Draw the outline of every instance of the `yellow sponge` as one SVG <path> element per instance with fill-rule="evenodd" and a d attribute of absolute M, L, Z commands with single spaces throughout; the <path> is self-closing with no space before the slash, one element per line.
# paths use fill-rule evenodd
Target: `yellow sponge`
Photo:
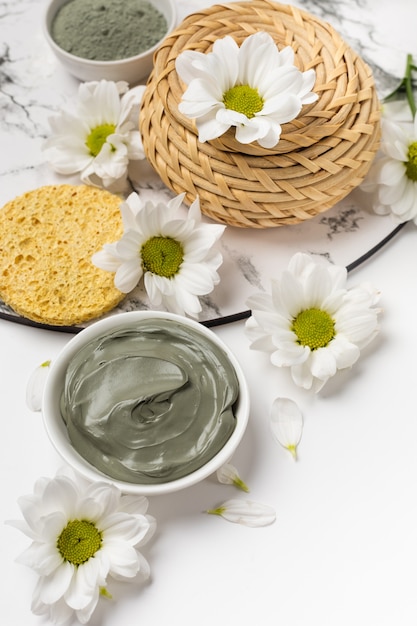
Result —
<path fill-rule="evenodd" d="M 10 201 L 0 211 L 0 298 L 19 314 L 31 320 L 52 325 L 72 325 L 96 318 L 115 307 L 125 295 L 114 287 L 114 275 L 95 267 L 91 261 L 92 255 L 102 248 L 103 244 L 113 242 L 120 238 L 123 231 L 120 209 L 121 199 L 108 191 L 84 185 L 54 185 L 40 187 Z"/>

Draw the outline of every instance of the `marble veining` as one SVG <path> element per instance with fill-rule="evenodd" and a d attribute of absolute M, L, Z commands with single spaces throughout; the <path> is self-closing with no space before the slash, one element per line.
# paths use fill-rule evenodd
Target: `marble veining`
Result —
<path fill-rule="evenodd" d="M 38 186 L 59 183 L 79 184 L 78 177 L 60 177 L 46 165 L 42 152 L 42 143 L 50 132 L 48 118 L 76 97 L 79 82 L 60 66 L 49 49 L 42 33 L 42 16 L 48 0 L 10 0 L 0 3 L 0 200 L 0 207 L 12 198 Z M 267 289 L 271 278 L 279 275 L 293 253 L 300 250 L 326 256 L 333 262 L 347 265 L 374 245 L 396 226 L 389 218 L 383 218 L 370 213 L 360 195 L 354 192 L 329 211 L 301 224 L 257 231 L 227 227 L 221 243 L 224 262 L 220 269 L 221 281 L 212 294 L 202 299 L 203 311 L 202 320 L 243 311 L 247 298 L 260 289 Z M 372 69 L 380 98 L 392 90 L 403 75 L 407 52 L 417 54 L 417 45 L 410 28 L 405 35 L 401 26 L 405 19 L 417 19 L 417 5 L 406 0 L 397 0 L 395 5 L 374 0 L 294 0 L 295 5 L 330 23 Z M 143 198 L 168 200 L 173 195 L 145 161 L 131 167 L 131 185 Z M 127 297 L 118 310 L 146 309 L 150 307 L 143 289 L 139 286 Z M 209 0 L 177 0 L 179 21 L 191 13 L 216 3 Z M 0 311 L 12 313 L 6 306 L 0 303 Z"/>
<path fill-rule="evenodd" d="M 329 229 L 326 236 L 330 239 L 335 235 L 342 232 L 356 232 L 360 227 L 360 223 L 363 218 L 359 209 L 353 204 L 339 211 L 334 215 L 330 217 L 326 215 L 319 220 L 320 224 L 327 225 Z"/>

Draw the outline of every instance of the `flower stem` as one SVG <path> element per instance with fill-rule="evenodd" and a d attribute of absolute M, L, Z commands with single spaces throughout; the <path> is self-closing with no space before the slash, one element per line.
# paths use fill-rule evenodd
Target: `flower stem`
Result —
<path fill-rule="evenodd" d="M 413 63 L 412 54 L 407 54 L 406 74 L 404 79 L 405 81 L 405 86 L 407 97 L 408 102 L 413 118 L 415 117 L 416 111 L 416 105 L 413 91 L 412 80 L 412 71 L 416 69 Z"/>
<path fill-rule="evenodd" d="M 413 65 L 413 58 L 411 54 L 407 54 L 405 74 L 399 85 L 389 94 L 384 98 L 385 102 L 396 99 L 397 95 L 405 92 L 407 99 L 413 118 L 415 117 L 417 110 L 416 104 L 413 91 L 412 76 L 413 71 L 417 70 L 417 66 Z"/>

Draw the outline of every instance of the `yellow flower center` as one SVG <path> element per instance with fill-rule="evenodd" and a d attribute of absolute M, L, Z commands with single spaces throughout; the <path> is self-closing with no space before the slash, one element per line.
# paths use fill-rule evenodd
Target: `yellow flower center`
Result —
<path fill-rule="evenodd" d="M 172 238 L 159 236 L 155 236 L 146 241 L 142 246 L 141 251 L 142 265 L 144 270 L 167 278 L 171 278 L 178 273 L 180 267 L 183 261 L 183 248 L 180 242 Z"/>
<path fill-rule="evenodd" d="M 320 309 L 314 308 L 310 308 L 299 313 L 294 320 L 291 328 L 297 336 L 299 345 L 308 346 L 312 350 L 327 346 L 335 336 L 334 321 L 328 313 Z"/>
<path fill-rule="evenodd" d="M 77 566 L 82 564 L 89 560 L 100 549 L 102 542 L 102 534 L 92 522 L 84 520 L 73 520 L 68 522 L 67 526 L 63 530 L 58 538 L 57 545 L 59 552 L 65 560 Z"/>
<path fill-rule="evenodd" d="M 89 150 L 91 155 L 95 157 L 99 154 L 103 146 L 106 141 L 108 136 L 114 133 L 116 129 L 116 124 L 103 124 L 98 126 L 91 130 L 86 140 L 86 145 Z"/>
<path fill-rule="evenodd" d="M 413 142 L 415 143 L 410 144 L 408 151 L 408 160 L 406 163 L 406 174 L 408 178 L 414 182 L 417 182 L 417 142 Z"/>
<path fill-rule="evenodd" d="M 228 109 L 233 110 L 243 114 L 248 118 L 254 117 L 254 115 L 262 110 L 265 102 L 259 94 L 258 90 L 247 85 L 236 85 L 223 94 L 223 102 L 227 110 Z"/>

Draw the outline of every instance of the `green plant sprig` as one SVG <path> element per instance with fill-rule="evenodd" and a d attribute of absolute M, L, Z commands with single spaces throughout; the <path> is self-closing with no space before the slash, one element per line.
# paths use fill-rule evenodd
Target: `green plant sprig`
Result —
<path fill-rule="evenodd" d="M 384 98 L 384 102 L 396 100 L 402 95 L 405 94 L 414 120 L 417 110 L 413 89 L 413 76 L 412 78 L 413 71 L 417 71 L 417 66 L 413 62 L 413 58 L 411 54 L 408 54 L 406 61 L 405 75 L 397 87 L 389 94 Z"/>

